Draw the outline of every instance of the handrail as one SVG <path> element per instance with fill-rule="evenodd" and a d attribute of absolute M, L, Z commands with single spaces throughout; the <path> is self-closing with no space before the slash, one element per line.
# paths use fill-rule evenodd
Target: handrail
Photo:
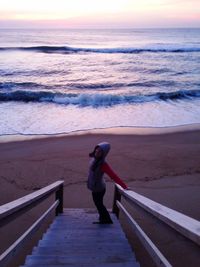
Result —
<path fill-rule="evenodd" d="M 115 192 L 113 204 L 113 211 L 118 218 L 119 214 L 119 210 L 122 210 L 123 212 L 128 218 L 131 225 L 135 227 L 134 223 L 130 219 L 128 214 L 126 214 L 124 207 L 120 204 L 121 196 L 127 201 L 131 204 L 135 204 L 139 206 L 145 210 L 177 231 L 187 238 L 191 240 L 200 246 L 200 222 L 192 218 L 174 210 L 169 208 L 154 201 L 135 192 L 131 190 L 125 190 L 120 186 L 116 184 L 115 187 Z M 155 259 L 153 256 L 153 259 L 158 266 L 162 266 L 157 264 L 161 259 Z M 137 234 L 141 235 L 140 231 L 136 231 Z"/>
<path fill-rule="evenodd" d="M 186 237 L 191 240 L 200 245 L 200 222 L 190 217 L 179 212 L 169 208 L 154 201 L 137 193 L 133 191 L 127 190 L 123 190 L 120 186 L 116 185 L 119 191 L 124 198 L 131 203 L 134 203 L 138 205 L 153 215 L 167 224 Z"/>
<path fill-rule="evenodd" d="M 168 267 L 172 267 L 172 266 L 158 249 L 137 223 L 126 210 L 122 204 L 118 201 L 117 200 L 117 205 L 121 211 L 122 211 L 129 221 L 133 229 L 137 234 L 139 238 L 149 253 L 156 264 L 157 266 Z"/>
<path fill-rule="evenodd" d="M 65 181 L 58 181 L 54 183 L 52 183 L 52 184 L 34 192 L 27 195 L 23 197 L 8 203 L 1 206 L 0 207 L 0 220 L 13 214 L 22 209 L 23 209 L 28 206 L 40 199 L 47 196 L 56 191 L 60 191 L 64 190 L 62 189 L 64 182 Z M 62 199 L 62 192 L 60 196 Z"/>
<path fill-rule="evenodd" d="M 35 232 L 38 228 L 43 222 L 46 218 L 49 213 L 59 204 L 59 201 L 57 200 L 58 201 L 54 202 L 52 206 L 36 221 L 23 235 L 19 238 L 5 251 L 0 256 L 0 266 L 6 266 L 10 259 L 11 260 L 13 256 L 15 256 L 20 248 L 22 248 L 27 239 L 29 239 Z"/>
<path fill-rule="evenodd" d="M 0 255 L 0 267 L 6 266 L 6 265 L 12 258 L 12 257 L 16 255 L 23 246 L 26 240 L 31 238 L 31 236 L 38 228 L 54 208 L 56 215 L 63 212 L 63 189 L 64 181 L 58 181 L 54 183 L 33 193 L 26 195 L 26 196 L 6 204 L 0 206 L 0 223 L 5 221 L 11 217 L 18 214 L 22 210 L 26 209 L 27 207 L 31 207 L 31 205 L 48 197 L 50 194 L 55 193 L 55 201 L 48 210 L 44 212 L 44 213 L 30 228 L 11 245 L 4 253 Z"/>

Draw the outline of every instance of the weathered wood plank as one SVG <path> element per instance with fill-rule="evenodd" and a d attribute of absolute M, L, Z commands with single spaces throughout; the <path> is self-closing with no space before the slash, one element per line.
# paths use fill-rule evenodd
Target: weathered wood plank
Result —
<path fill-rule="evenodd" d="M 170 226 L 174 229 L 179 232 L 184 236 L 193 241 L 199 245 L 200 245 L 200 222 L 192 218 L 181 213 L 164 206 L 154 201 L 135 192 L 131 191 L 124 190 L 119 186 L 117 186 L 119 189 L 124 198 L 131 203 L 135 203 L 150 213 Z"/>
<path fill-rule="evenodd" d="M 140 264 L 137 262 L 128 261 L 124 263 L 107 263 L 103 264 L 103 267 L 140 267 Z M 68 266 L 75 267 L 102 267 L 102 264 L 95 264 L 95 263 L 91 266 L 90 262 L 89 264 L 85 263 L 80 264 L 66 265 L 55 264 L 47 265 L 51 267 L 64 267 Z M 47 267 L 47 266 L 46 264 L 41 264 L 38 266 L 38 264 L 36 263 L 29 263 L 29 264 L 22 266 L 24 267 Z"/>
<path fill-rule="evenodd" d="M 131 226 L 134 230 L 144 246 L 149 253 L 153 260 L 156 264 L 157 266 L 168 267 L 172 267 L 172 266 L 164 256 L 152 242 L 149 238 L 140 227 L 136 222 L 125 209 L 122 204 L 118 201 L 117 200 L 117 205 L 122 212 L 124 213 L 128 220 Z"/>
<path fill-rule="evenodd" d="M 38 245 L 33 251 L 31 255 L 27 257 L 25 264 L 26 267 L 43 266 L 67 266 L 69 265 L 90 267 L 88 266 L 99 267 L 139 267 L 139 265 L 124 233 L 121 228 L 119 222 L 114 215 L 111 215 L 114 222 L 112 225 L 105 225 L 91 224 L 98 218 L 97 214 L 86 209 L 74 210 L 64 210 L 63 215 L 58 216 L 52 224 Z M 71 228 L 75 223 L 77 228 Z"/>
<path fill-rule="evenodd" d="M 30 239 L 30 238 L 37 230 L 42 223 L 46 218 L 50 212 L 56 208 L 58 204 L 58 201 L 57 201 L 38 219 L 19 239 L 18 239 L 2 254 L 0 256 L 0 265 L 1 267 L 6 266 L 10 259 L 12 259 L 19 251 L 26 241 Z"/>
<path fill-rule="evenodd" d="M 45 264 L 49 265 L 54 264 L 60 264 L 62 267 L 62 264 L 77 264 L 81 265 L 86 263 L 87 264 L 91 264 L 92 267 L 94 263 L 95 264 L 102 264 L 102 267 L 107 263 L 117 263 L 130 262 L 132 259 L 133 264 L 134 262 L 131 257 L 131 256 L 124 255 L 120 255 L 118 251 L 115 255 L 104 255 L 104 257 L 102 257 L 102 255 L 95 254 L 97 255 L 80 255 L 80 258 L 78 252 L 76 255 L 68 256 L 57 256 L 52 255 L 42 256 L 28 256 L 26 261 L 26 265 L 29 263 L 38 263 L 38 267 L 41 264 Z"/>
<path fill-rule="evenodd" d="M 25 207 L 30 205 L 34 202 L 44 197 L 45 196 L 50 194 L 55 191 L 62 185 L 63 185 L 64 181 L 58 181 L 46 187 L 36 191 L 23 197 L 9 203 L 0 206 L 0 220 L 20 210 Z"/>

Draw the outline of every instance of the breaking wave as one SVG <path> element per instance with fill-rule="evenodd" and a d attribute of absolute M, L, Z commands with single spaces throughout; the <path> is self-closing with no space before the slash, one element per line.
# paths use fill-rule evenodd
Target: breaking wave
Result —
<path fill-rule="evenodd" d="M 17 50 L 24 51 L 28 51 L 42 53 L 57 53 L 63 54 L 84 53 L 102 53 L 115 54 L 120 53 L 129 54 L 146 53 L 144 52 L 161 53 L 159 52 L 165 53 L 165 52 L 170 53 L 174 53 L 195 52 L 200 52 L 200 47 L 185 47 L 169 46 L 165 45 L 167 46 L 155 46 L 151 46 L 144 48 L 131 47 L 125 48 L 85 48 L 81 47 L 59 46 L 41 46 L 19 47 L 0 47 L 0 52 L 3 51 L 13 51 Z"/>
<path fill-rule="evenodd" d="M 176 85 L 177 84 L 173 81 L 159 80 L 148 80 L 150 81 L 146 81 L 140 82 L 141 81 L 129 82 L 117 82 L 112 83 L 114 82 L 107 83 L 109 82 L 95 83 L 88 83 L 80 82 L 82 83 L 77 82 L 71 83 L 71 82 L 59 85 L 60 84 L 54 84 L 50 85 L 38 83 L 30 82 L 0 82 L 0 89 L 13 90 L 35 89 L 40 88 L 43 90 L 48 89 L 52 89 L 56 88 L 67 89 L 65 88 L 72 89 L 78 89 L 85 90 L 83 89 L 92 90 L 99 90 L 121 88 L 129 87 L 127 88 L 138 87 L 146 87 L 150 88 L 163 86 L 161 87 L 171 87 Z"/>
<path fill-rule="evenodd" d="M 141 95 L 125 95 L 103 94 L 67 94 L 57 92 L 41 91 L 36 92 L 34 91 L 29 91 L 17 90 L 19 91 L 7 92 L 0 92 L 0 101 L 3 102 L 15 101 L 24 102 L 43 102 L 59 104 L 68 105 L 76 105 L 82 107 L 90 106 L 93 107 L 101 107 L 112 106 L 122 104 L 129 104 L 150 102 L 157 101 L 169 101 L 186 100 L 190 100 L 196 98 L 200 98 L 200 90 L 183 90 L 172 92 L 164 93 L 166 92 L 158 92 L 153 94 Z"/>

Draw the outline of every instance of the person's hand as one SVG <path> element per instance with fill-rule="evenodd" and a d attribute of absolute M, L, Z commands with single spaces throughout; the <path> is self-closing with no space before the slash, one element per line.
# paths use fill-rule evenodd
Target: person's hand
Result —
<path fill-rule="evenodd" d="M 128 187 L 124 190 L 127 190 L 132 191 L 133 189 L 129 187 Z"/>

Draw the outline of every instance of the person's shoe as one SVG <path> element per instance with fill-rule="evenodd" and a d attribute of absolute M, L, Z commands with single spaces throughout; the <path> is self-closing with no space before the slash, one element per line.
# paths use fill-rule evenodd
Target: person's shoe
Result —
<path fill-rule="evenodd" d="M 102 224 L 113 224 L 113 222 L 111 221 L 104 221 L 106 222 L 102 222 Z"/>
<path fill-rule="evenodd" d="M 113 224 L 113 222 L 111 221 L 95 221 L 97 222 L 93 222 L 93 224 Z"/>
<path fill-rule="evenodd" d="M 101 224 L 101 222 L 99 221 L 94 221 L 93 224 Z"/>

